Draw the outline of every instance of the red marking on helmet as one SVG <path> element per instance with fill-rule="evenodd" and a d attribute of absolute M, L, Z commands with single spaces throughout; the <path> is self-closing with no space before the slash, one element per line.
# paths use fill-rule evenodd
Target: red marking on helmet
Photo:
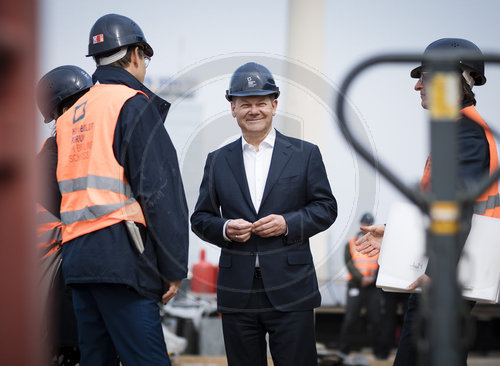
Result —
<path fill-rule="evenodd" d="M 101 43 L 104 42 L 104 36 L 103 34 L 99 34 L 94 36 L 93 37 L 93 44 Z"/>

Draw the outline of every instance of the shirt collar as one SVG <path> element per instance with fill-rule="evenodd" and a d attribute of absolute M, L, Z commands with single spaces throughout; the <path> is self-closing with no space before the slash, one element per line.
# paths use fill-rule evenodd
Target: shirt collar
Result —
<path fill-rule="evenodd" d="M 271 128 L 270 132 L 268 134 L 258 147 L 264 146 L 272 148 L 274 148 L 275 141 L 276 137 L 276 132 L 274 128 Z M 241 142 L 242 140 L 242 150 L 244 151 L 250 148 L 254 146 L 250 144 L 249 144 L 242 135 Z"/>

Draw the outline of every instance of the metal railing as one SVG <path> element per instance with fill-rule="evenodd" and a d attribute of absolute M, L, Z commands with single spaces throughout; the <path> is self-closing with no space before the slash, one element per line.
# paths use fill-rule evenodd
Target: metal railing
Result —
<path fill-rule="evenodd" d="M 463 236 L 464 228 L 470 225 L 471 209 L 473 202 L 500 178 L 500 168 L 469 190 L 459 189 L 457 184 L 458 174 L 457 118 L 459 118 L 460 100 L 453 101 L 453 94 L 460 95 L 459 83 L 443 83 L 443 79 L 450 80 L 459 76 L 458 61 L 481 61 L 500 64 L 500 55 L 484 55 L 480 57 L 466 54 L 444 54 L 423 56 L 414 54 L 390 54 L 369 58 L 359 64 L 350 71 L 342 82 L 336 102 L 336 110 L 339 126 L 346 139 L 361 156 L 411 201 L 424 213 L 430 216 L 431 222 L 427 238 L 427 252 L 432 280 L 429 292 L 424 294 L 424 314 L 426 333 L 425 339 L 420 340 L 419 355 L 420 362 L 432 365 L 455 365 L 459 363 L 463 340 L 460 335 L 463 331 L 460 288 L 457 282 L 457 266 L 464 240 Z M 377 65 L 391 63 L 415 63 L 424 61 L 429 77 L 425 87 L 434 88 L 439 92 L 429 100 L 431 121 L 432 181 L 432 192 L 425 193 L 417 189 L 408 187 L 383 161 L 377 160 L 352 132 L 345 114 L 346 97 L 354 79 L 369 68 Z"/>

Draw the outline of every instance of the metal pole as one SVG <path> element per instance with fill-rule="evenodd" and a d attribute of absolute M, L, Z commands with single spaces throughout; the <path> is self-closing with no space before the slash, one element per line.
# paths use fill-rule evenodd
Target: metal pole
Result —
<path fill-rule="evenodd" d="M 430 365 L 459 365 L 459 307 L 461 300 L 457 279 L 457 266 L 459 254 L 458 235 L 460 208 L 457 198 L 458 163 L 457 130 L 457 120 L 460 109 L 459 86 L 461 82 L 455 62 L 437 62 L 430 64 L 430 77 L 426 88 L 431 118 L 431 127 L 432 175 L 431 180 L 433 201 L 430 208 L 431 225 L 427 250 L 432 281 L 429 299 L 423 302 L 427 322 L 426 327 Z M 429 364 L 423 360 L 420 360 L 421 364 Z"/>
<path fill-rule="evenodd" d="M 378 56 L 365 60 L 353 68 L 347 75 L 341 85 L 336 103 L 339 127 L 347 140 L 359 154 L 410 200 L 431 217 L 427 248 L 430 273 L 433 277 L 429 295 L 423 297 L 424 316 L 426 317 L 426 338 L 419 344 L 424 346 L 421 355 L 428 357 L 421 360 L 423 365 L 458 365 L 461 356 L 460 331 L 460 308 L 462 301 L 457 280 L 457 264 L 463 244 L 459 235 L 461 218 L 466 217 L 464 208 L 470 207 L 476 198 L 500 177 L 500 168 L 492 173 L 489 178 L 483 180 L 472 190 L 465 192 L 457 192 L 458 177 L 456 121 L 459 115 L 460 102 L 458 93 L 460 76 L 458 72 L 457 60 L 481 60 L 485 62 L 500 63 L 500 55 L 448 55 L 430 56 L 394 54 Z M 352 132 L 345 116 L 346 95 L 355 78 L 362 72 L 372 66 L 383 63 L 407 63 L 426 61 L 430 68 L 430 84 L 425 90 L 430 91 L 432 170 L 432 191 L 430 195 L 411 189 L 381 161 L 378 161 Z"/>

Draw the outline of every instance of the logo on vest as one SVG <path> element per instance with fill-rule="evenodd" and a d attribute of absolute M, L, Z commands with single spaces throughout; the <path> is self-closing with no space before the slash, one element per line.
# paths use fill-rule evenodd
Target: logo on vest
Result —
<path fill-rule="evenodd" d="M 85 117 L 85 107 L 87 102 L 85 102 L 75 107 L 73 119 L 73 124 L 79 121 Z"/>

